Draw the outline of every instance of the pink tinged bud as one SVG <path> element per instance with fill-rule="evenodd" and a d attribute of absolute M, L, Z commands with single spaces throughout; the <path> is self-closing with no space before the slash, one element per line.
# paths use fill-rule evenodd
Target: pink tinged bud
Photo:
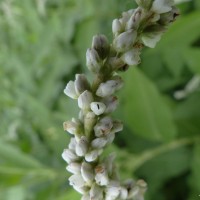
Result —
<path fill-rule="evenodd" d="M 91 162 L 95 161 L 102 152 L 102 150 L 94 149 L 96 150 L 93 150 L 89 152 L 85 155 L 85 159 L 87 162 Z"/>
<path fill-rule="evenodd" d="M 100 165 L 96 167 L 95 170 L 96 175 L 95 176 L 95 180 L 97 184 L 101 186 L 105 186 L 109 184 L 109 179 L 106 169 L 104 165 Z"/>
<path fill-rule="evenodd" d="M 101 138 L 97 138 L 92 141 L 91 146 L 95 149 L 100 149 L 104 147 L 107 143 L 107 139 L 103 137 Z"/>
<path fill-rule="evenodd" d="M 111 95 L 115 92 L 119 90 L 123 85 L 123 82 L 121 78 L 122 77 L 116 76 L 111 80 L 109 80 L 105 82 L 100 84 L 100 85 L 96 92 L 96 95 L 102 97 L 106 97 Z"/>
<path fill-rule="evenodd" d="M 159 40 L 161 39 L 162 33 L 147 33 L 143 35 L 142 35 L 141 39 L 145 46 L 152 48 L 154 48 Z"/>
<path fill-rule="evenodd" d="M 106 109 L 106 107 L 104 103 L 98 102 L 92 102 L 90 105 L 91 110 L 96 114 L 94 115 L 99 115 L 103 114 Z"/>
<path fill-rule="evenodd" d="M 78 104 L 79 108 L 84 109 L 82 110 L 86 110 L 90 108 L 90 105 L 93 100 L 93 98 L 92 93 L 86 90 L 87 91 L 85 91 L 79 96 L 78 100 Z"/>
<path fill-rule="evenodd" d="M 88 164 L 90 163 L 83 162 L 81 168 L 81 174 L 85 182 L 90 184 L 92 182 L 94 178 L 94 173 L 92 165 Z"/>
<path fill-rule="evenodd" d="M 75 150 L 77 155 L 81 157 L 82 156 L 83 156 L 87 153 L 89 145 L 87 138 L 84 136 L 82 136 L 78 143 L 77 142 L 76 149 Z"/>
<path fill-rule="evenodd" d="M 80 95 L 82 93 L 86 90 L 89 90 L 90 88 L 89 81 L 88 83 L 87 79 L 84 74 L 76 74 L 76 78 L 74 84 L 75 85 L 75 89 L 76 93 Z"/>
<path fill-rule="evenodd" d="M 107 106 L 106 107 L 105 113 L 111 113 L 115 110 L 116 110 L 117 107 L 119 102 L 117 97 L 115 96 L 108 96 L 110 97 L 105 97 L 107 98 L 103 99 L 103 103 Z"/>
<path fill-rule="evenodd" d="M 132 29 L 122 33 L 115 38 L 113 42 L 113 46 L 117 52 L 123 52 L 129 50 L 133 45 L 137 37 L 137 32 L 134 30 Z"/>
<path fill-rule="evenodd" d="M 74 174 L 79 174 L 81 171 L 81 164 L 76 162 L 73 162 L 71 163 L 66 167 L 67 171 L 68 171 Z"/>
<path fill-rule="evenodd" d="M 62 158 L 69 164 L 70 163 L 78 160 L 78 158 L 76 154 L 71 150 L 69 149 L 65 149 L 62 154 Z"/>
<path fill-rule="evenodd" d="M 68 84 L 67 83 L 65 90 L 64 88 L 64 93 L 68 96 L 73 99 L 77 99 L 78 97 L 77 92 L 76 94 L 75 86 L 73 81 L 69 81 Z"/>
<path fill-rule="evenodd" d="M 112 119 L 109 117 L 105 117 L 103 118 L 96 124 L 94 128 L 95 136 L 98 137 L 104 136 L 108 134 L 108 132 L 109 134 L 113 126 Z"/>
<path fill-rule="evenodd" d="M 89 191 L 90 199 L 91 200 L 103 200 L 103 189 L 96 184 L 94 183 L 91 188 L 90 193 Z"/>
<path fill-rule="evenodd" d="M 121 23 L 118 19 L 114 19 L 112 23 L 112 31 L 114 35 L 115 36 L 119 35 L 122 31 L 123 33 L 123 27 Z"/>
<path fill-rule="evenodd" d="M 141 62 L 140 55 L 141 51 L 140 53 L 140 49 L 139 49 L 134 48 L 124 53 L 121 58 L 124 62 L 125 63 L 128 65 L 137 65 Z"/>
<path fill-rule="evenodd" d="M 95 73 L 98 73 L 100 71 L 101 67 L 101 62 L 102 62 L 97 52 L 94 48 L 89 48 L 88 50 L 87 48 L 86 57 L 86 64 L 89 70 Z"/>
<path fill-rule="evenodd" d="M 159 14 L 169 12 L 171 10 L 174 3 L 174 1 L 172 0 L 154 0 L 154 2 L 153 2 L 151 10 Z"/>

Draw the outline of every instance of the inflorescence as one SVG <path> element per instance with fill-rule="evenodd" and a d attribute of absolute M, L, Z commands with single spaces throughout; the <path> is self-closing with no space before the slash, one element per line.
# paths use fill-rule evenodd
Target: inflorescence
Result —
<path fill-rule="evenodd" d="M 121 18 L 113 20 L 112 29 L 114 39 L 111 45 L 105 35 L 97 35 L 93 37 L 91 48 L 86 51 L 86 64 L 88 68 L 94 75 L 94 79 L 91 85 L 84 74 L 76 74 L 75 81 L 69 81 L 64 91 L 65 94 L 71 98 L 78 100 L 78 106 L 80 109 L 79 115 L 77 119 L 73 118 L 69 121 L 64 122 L 64 130 L 73 135 L 67 149 L 62 153 L 62 157 L 68 163 L 66 170 L 73 174 L 68 180 L 75 190 L 82 194 L 82 200 L 124 200 L 128 199 L 139 200 L 143 200 L 147 185 L 143 180 L 133 181 L 135 180 L 120 181 L 114 162 L 115 157 L 114 153 L 103 159 L 100 157 L 104 149 L 113 142 L 115 135 L 123 129 L 122 121 L 113 119 L 110 115 L 117 107 L 119 100 L 114 94 L 123 87 L 123 81 L 117 72 L 127 70 L 129 66 L 140 64 L 140 55 L 141 51 L 144 46 L 154 48 L 169 24 L 173 22 L 179 14 L 177 9 L 173 6 L 174 4 L 173 0 L 136 0 L 138 8 L 123 12 Z"/>

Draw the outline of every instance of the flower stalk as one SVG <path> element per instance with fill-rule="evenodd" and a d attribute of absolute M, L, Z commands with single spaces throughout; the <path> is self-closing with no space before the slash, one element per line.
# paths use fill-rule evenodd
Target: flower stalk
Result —
<path fill-rule="evenodd" d="M 68 180 L 75 190 L 82 194 L 81 200 L 124 200 L 128 199 L 139 200 L 143 200 L 147 185 L 143 180 L 133 181 L 135 180 L 128 180 L 124 182 L 120 181 L 114 162 L 115 157 L 114 153 L 101 160 L 100 157 L 106 147 L 113 142 L 115 135 L 123 129 L 122 121 L 113 119 L 110 115 L 117 107 L 118 101 L 115 93 L 123 87 L 123 81 L 118 72 L 127 70 L 129 66 L 138 65 L 141 61 L 140 57 L 141 51 L 144 46 L 154 48 L 157 43 L 168 26 L 175 20 L 178 15 L 178 11 L 173 5 L 173 0 L 136 0 L 138 8 L 123 12 L 121 18 L 113 20 L 112 26 L 113 38 L 111 45 L 105 35 L 97 35 L 93 37 L 91 48 L 86 51 L 86 64 L 89 70 L 93 73 L 94 77 L 93 83 L 91 85 L 84 74 L 77 74 L 74 81 L 70 81 L 63 92 L 72 99 L 76 99 L 80 110 L 78 118 L 74 118 L 70 121 L 64 122 L 64 130 L 73 135 L 67 149 L 62 153 L 62 157 L 66 161 L 68 165 L 66 169 L 73 174 Z"/>

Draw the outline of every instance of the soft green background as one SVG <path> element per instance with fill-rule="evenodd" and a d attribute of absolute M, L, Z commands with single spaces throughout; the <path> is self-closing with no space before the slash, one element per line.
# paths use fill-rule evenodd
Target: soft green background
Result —
<path fill-rule="evenodd" d="M 67 82 L 74 77 L 75 73 L 88 73 L 85 66 L 85 51 L 90 45 L 93 34 L 104 33 L 111 39 L 111 25 L 112 19 L 119 17 L 121 12 L 136 5 L 131 0 L 0 0 L 0 7 L 0 200 L 77 200 L 81 198 L 68 185 L 67 179 L 70 175 L 65 169 L 66 164 L 61 158 L 62 150 L 67 146 L 70 136 L 63 131 L 62 122 L 78 115 L 77 104 L 62 93 Z M 126 84 L 119 94 L 121 103 L 114 117 L 124 120 L 125 127 L 124 131 L 118 134 L 114 145 L 109 148 L 107 152 L 116 151 L 118 156 L 117 161 L 122 178 L 134 177 L 146 179 L 149 187 L 146 196 L 146 200 L 199 200 L 200 190 L 200 0 L 195 0 L 179 5 L 182 14 L 165 35 L 155 49 L 144 49 L 142 56 L 142 64 L 135 68 L 130 68 L 127 73 L 122 74 Z M 183 95 L 177 99 L 177 91 Z"/>

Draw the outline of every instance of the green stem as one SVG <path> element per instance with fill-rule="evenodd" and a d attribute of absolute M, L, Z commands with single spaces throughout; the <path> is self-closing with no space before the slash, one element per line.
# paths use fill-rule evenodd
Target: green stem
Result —
<path fill-rule="evenodd" d="M 128 165 L 129 170 L 134 171 L 135 171 L 140 168 L 143 164 L 152 159 L 166 152 L 174 150 L 174 149 L 193 144 L 196 142 L 200 141 L 200 137 L 198 135 L 197 137 L 189 138 L 182 138 L 171 142 L 158 147 L 151 150 L 148 150 L 144 152 L 144 153 L 139 156 L 134 156 L 130 155 L 129 158 L 128 162 L 131 163 L 135 163 L 131 165 Z"/>

